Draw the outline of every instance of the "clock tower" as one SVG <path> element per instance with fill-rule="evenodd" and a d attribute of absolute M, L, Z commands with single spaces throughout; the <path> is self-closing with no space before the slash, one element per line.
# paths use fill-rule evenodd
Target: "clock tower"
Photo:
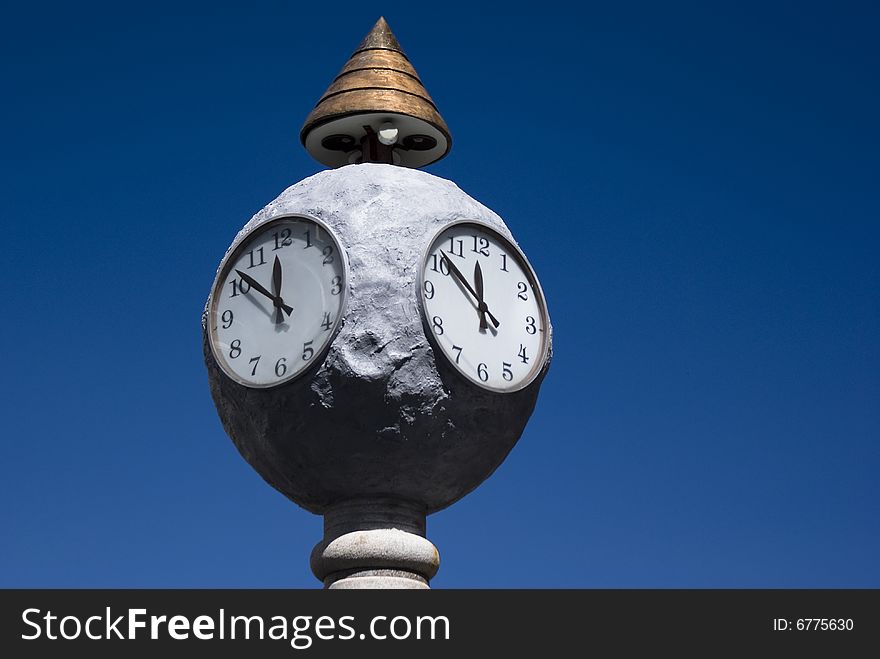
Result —
<path fill-rule="evenodd" d="M 452 183 L 418 169 L 447 155 L 453 141 L 448 127 L 384 19 L 379 19 L 305 120 L 299 137 L 310 154 L 328 168 L 291 186 L 247 222 L 221 260 L 203 317 L 204 353 L 210 387 L 223 426 L 244 459 L 273 487 L 303 508 L 324 517 L 324 536 L 311 553 L 311 569 L 327 588 L 426 588 L 439 567 L 439 553 L 426 536 L 426 516 L 456 502 L 490 476 L 517 442 L 531 414 L 552 355 L 552 329 L 539 279 L 502 219 Z"/>

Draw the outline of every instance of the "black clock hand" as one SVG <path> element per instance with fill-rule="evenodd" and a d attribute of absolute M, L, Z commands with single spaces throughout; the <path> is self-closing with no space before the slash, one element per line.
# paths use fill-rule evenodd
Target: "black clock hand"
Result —
<path fill-rule="evenodd" d="M 273 290 L 278 299 L 281 299 L 282 273 L 281 263 L 277 255 L 276 256 L 273 265 Z M 276 309 L 275 324 L 281 324 L 284 318 L 283 311 L 280 305 L 273 299 L 273 303 L 275 303 Z"/>
<path fill-rule="evenodd" d="M 480 329 L 485 330 L 489 328 L 486 319 L 487 314 L 497 330 L 500 323 L 489 310 L 484 298 L 484 288 L 483 277 L 479 261 L 475 261 L 474 277 L 478 302 L 478 310 L 480 314 Z"/>
<path fill-rule="evenodd" d="M 276 296 L 271 293 L 252 277 L 241 271 L 236 269 L 237 274 L 252 287 L 262 294 L 270 299 L 276 307 L 283 308 L 289 315 L 293 312 L 293 308 L 285 304 L 280 296 Z"/>
<path fill-rule="evenodd" d="M 488 324 L 486 318 L 486 305 L 483 299 L 484 291 L 484 284 L 481 270 L 478 260 L 475 264 L 474 275 L 474 280 L 478 305 L 478 310 L 480 322 L 480 329 L 484 330 L 488 329 Z"/>
<path fill-rule="evenodd" d="M 481 323 L 480 325 L 481 329 L 486 329 L 487 325 L 484 325 L 484 317 L 480 305 L 482 304 L 488 314 L 488 308 L 482 300 L 482 296 L 478 295 L 477 293 L 463 275 L 449 258 L 443 250 L 440 250 L 443 258 L 446 262 L 451 272 L 467 289 L 477 302 L 477 308 L 480 313 Z M 501 324 L 490 314 L 489 314 L 496 328 Z"/>
<path fill-rule="evenodd" d="M 466 288 L 475 299 L 479 301 L 479 297 L 466 279 L 443 250 L 440 250 L 443 258 L 446 262 L 451 272 Z"/>
<path fill-rule="evenodd" d="M 245 281 L 252 287 L 262 294 L 267 297 L 274 302 L 275 296 L 271 293 L 252 277 L 241 271 L 236 269 L 236 273 Z"/>

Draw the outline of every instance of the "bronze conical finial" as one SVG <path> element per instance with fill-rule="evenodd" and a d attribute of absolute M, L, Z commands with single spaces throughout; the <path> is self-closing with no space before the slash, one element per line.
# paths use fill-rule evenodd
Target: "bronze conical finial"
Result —
<path fill-rule="evenodd" d="M 332 167 L 359 162 L 383 162 L 418 168 L 436 161 L 445 156 L 451 148 L 451 133 L 384 18 L 378 20 L 306 119 L 300 135 L 302 143 L 313 157 L 323 164 Z"/>
<path fill-rule="evenodd" d="M 380 49 L 391 50 L 403 53 L 401 48 L 384 17 L 380 17 L 374 26 L 361 43 L 356 52 L 371 49 Z"/>

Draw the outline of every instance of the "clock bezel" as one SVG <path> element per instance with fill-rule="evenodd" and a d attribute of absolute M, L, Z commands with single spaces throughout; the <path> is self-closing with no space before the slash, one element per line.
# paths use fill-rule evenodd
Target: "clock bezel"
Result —
<path fill-rule="evenodd" d="M 269 389 L 289 384 L 318 368 L 324 361 L 341 328 L 347 306 L 349 293 L 349 264 L 348 253 L 336 232 L 323 221 L 318 218 L 302 213 L 286 213 L 271 218 L 255 226 L 236 239 L 221 262 L 209 295 L 207 327 L 208 341 L 214 361 L 225 376 L 240 385 L 253 389 Z M 310 365 L 290 376 L 271 383 L 259 384 L 247 381 L 227 369 L 225 360 L 218 357 L 215 339 L 217 328 L 215 321 L 218 285 L 224 284 L 232 265 L 245 250 L 248 242 L 255 234 L 263 232 L 287 220 L 298 220 L 310 221 L 331 236 L 341 259 L 343 283 L 339 311 L 326 344 L 313 357 Z"/>
<path fill-rule="evenodd" d="M 490 392 L 500 394 L 509 394 L 521 391 L 532 385 L 546 367 L 551 347 L 552 334 L 550 324 L 549 314 L 543 289 L 533 267 L 521 248 L 510 238 L 501 233 L 496 227 L 479 220 L 465 218 L 449 222 L 433 233 L 422 253 L 416 285 L 416 292 L 424 333 L 428 339 L 435 354 L 439 354 L 458 376 L 469 384 Z M 432 247 L 442 233 L 459 225 L 468 225 L 490 232 L 514 252 L 524 267 L 525 275 L 533 282 L 532 290 L 537 293 L 537 300 L 545 330 L 542 351 L 539 362 L 540 366 L 533 369 L 530 376 L 515 387 L 499 388 L 482 383 L 468 377 L 445 352 L 431 329 L 425 306 L 424 293 L 425 272 Z"/>

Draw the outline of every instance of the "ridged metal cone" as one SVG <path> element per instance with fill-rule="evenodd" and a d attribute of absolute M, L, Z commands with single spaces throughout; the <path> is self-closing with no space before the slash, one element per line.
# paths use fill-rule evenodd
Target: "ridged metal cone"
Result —
<path fill-rule="evenodd" d="M 311 131 L 340 118 L 379 113 L 391 113 L 404 115 L 428 123 L 439 131 L 445 137 L 446 147 L 433 161 L 443 157 L 451 146 L 451 133 L 412 65 L 407 58 L 384 18 L 380 18 L 364 39 L 318 102 L 306 119 L 300 134 L 301 141 L 308 149 L 307 138 Z M 316 158 L 316 153 L 309 149 Z"/>

